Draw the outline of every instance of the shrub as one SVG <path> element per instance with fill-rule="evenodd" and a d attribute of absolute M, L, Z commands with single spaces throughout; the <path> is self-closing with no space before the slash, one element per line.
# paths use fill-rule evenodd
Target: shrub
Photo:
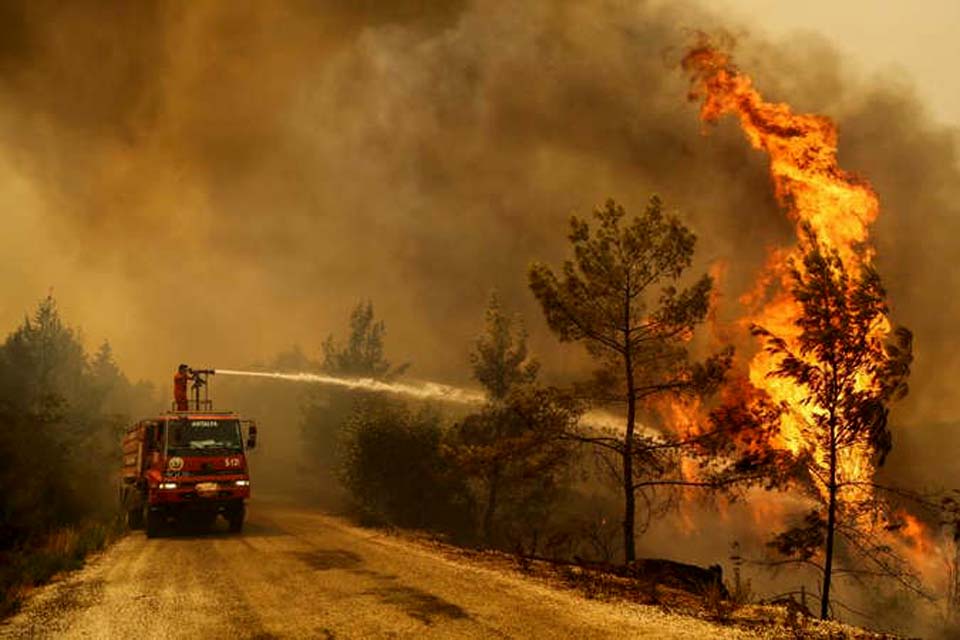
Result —
<path fill-rule="evenodd" d="M 342 445 L 341 478 L 363 518 L 376 523 L 439 531 L 461 538 L 470 536 L 473 506 L 465 480 L 442 453 L 443 432 L 439 415 L 428 409 L 413 412 L 405 406 L 384 401 L 375 401 L 357 409 L 346 425 Z"/>

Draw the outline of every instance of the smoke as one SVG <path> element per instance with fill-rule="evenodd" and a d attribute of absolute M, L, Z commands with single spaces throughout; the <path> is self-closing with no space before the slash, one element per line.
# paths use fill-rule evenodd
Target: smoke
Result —
<path fill-rule="evenodd" d="M 720 302 L 732 318 L 737 297 L 761 265 L 766 247 L 790 239 L 790 227 L 772 198 L 763 157 L 746 147 L 732 122 L 704 138 L 676 63 L 692 28 L 739 28 L 690 3 L 536 1 L 517 3 L 288 2 L 189 3 L 5 2 L 0 10 L 0 198 L 5 228 L 0 237 L 0 272 L 4 277 L 0 322 L 9 327 L 52 286 L 66 316 L 83 327 L 90 341 L 110 338 L 126 371 L 160 381 L 182 359 L 243 366 L 297 342 L 314 350 L 360 297 L 372 297 L 388 328 L 388 349 L 423 377 L 465 383 L 469 339 L 477 332 L 488 290 L 495 286 L 528 320 L 533 348 L 553 375 L 572 377 L 584 367 L 578 351 L 556 346 L 525 287 L 524 269 L 531 259 L 558 260 L 564 255 L 565 218 L 612 196 L 636 210 L 654 190 L 699 233 L 698 271 L 721 259 L 729 264 Z M 749 36 L 738 44 L 737 59 L 767 95 L 839 120 L 841 163 L 867 176 L 880 193 L 882 210 L 874 236 L 897 320 L 915 330 L 917 355 L 910 400 L 894 417 L 911 428 L 899 429 L 891 466 L 923 483 L 956 468 L 956 454 L 927 446 L 944 428 L 920 426 L 955 420 L 959 410 L 951 384 L 960 372 L 960 352 L 952 336 L 960 316 L 956 254 L 960 201 L 955 132 L 933 122 L 904 84 L 854 77 L 829 45 L 808 37 L 780 45 Z M 931 465 L 898 458 L 898 450 L 936 457 Z"/>
<path fill-rule="evenodd" d="M 13 37 L 3 54 L 3 158 L 22 182 L 30 218 L 29 245 L 10 240 L 11 262 L 25 281 L 3 319 L 11 322 L 51 284 L 69 317 L 78 319 L 92 337 L 110 336 L 128 371 L 155 379 L 181 359 L 236 364 L 265 359 L 295 341 L 314 348 L 360 296 L 373 298 L 402 354 L 425 377 L 464 376 L 466 348 L 490 288 L 496 285 L 536 323 L 537 311 L 525 290 L 524 271 L 530 259 L 561 256 L 565 217 L 613 195 L 637 207 L 656 189 L 701 227 L 704 260 L 732 253 L 737 211 L 751 220 L 750 229 L 777 228 L 760 163 L 739 145 L 716 139 L 703 146 L 695 121 L 681 101 L 686 81 L 672 70 L 668 48 L 684 42 L 683 24 L 700 18 L 614 3 L 590 8 L 574 3 L 529 3 L 522 8 L 486 4 L 452 5 L 438 14 L 289 3 L 215 4 L 176 8 L 165 6 L 7 4 Z M 537 330 L 534 345 L 548 358 L 555 342 Z M 744 263 L 759 259 L 763 243 L 749 242 Z"/>

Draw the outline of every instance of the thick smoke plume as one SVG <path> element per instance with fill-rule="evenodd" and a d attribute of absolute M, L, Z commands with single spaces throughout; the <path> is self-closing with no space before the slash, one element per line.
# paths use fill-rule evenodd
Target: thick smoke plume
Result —
<path fill-rule="evenodd" d="M 567 1 L 429 3 L 307 2 L 180 3 L 6 2 L 0 10 L 0 200 L 6 224 L 0 247 L 4 299 L 0 319 L 9 326 L 50 287 L 92 340 L 110 337 L 126 371 L 162 381 L 180 360 L 241 367 L 297 342 L 315 349 L 359 297 L 372 298 L 389 329 L 388 343 L 398 359 L 413 361 L 417 376 L 463 383 L 467 378 L 466 352 L 490 287 L 524 311 L 532 332 L 532 348 L 555 375 L 573 375 L 582 364 L 575 353 L 556 348 L 525 289 L 524 268 L 534 258 L 554 261 L 562 255 L 564 220 L 571 211 L 585 212 L 609 195 L 636 209 L 655 190 L 698 231 L 700 269 L 726 262 L 720 312 L 728 314 L 764 259 L 765 248 L 788 240 L 791 230 L 771 195 L 763 158 L 742 144 L 733 124 L 704 139 L 677 63 L 692 29 L 736 28 L 694 5 Z M 792 42 L 789 49 L 749 38 L 739 43 L 738 59 L 767 94 L 839 122 L 841 162 L 871 178 L 884 209 L 876 228 L 879 264 L 891 292 L 896 320 L 915 330 L 917 357 L 911 401 L 899 414 L 892 470 L 918 483 L 932 482 L 956 467 L 954 455 L 925 452 L 929 437 L 945 437 L 938 424 L 955 419 L 958 409 L 951 382 L 960 374 L 960 355 L 952 335 L 960 317 L 956 291 L 960 187 L 954 134 L 930 121 L 921 105 L 899 88 L 849 82 L 830 48 L 818 42 Z"/>

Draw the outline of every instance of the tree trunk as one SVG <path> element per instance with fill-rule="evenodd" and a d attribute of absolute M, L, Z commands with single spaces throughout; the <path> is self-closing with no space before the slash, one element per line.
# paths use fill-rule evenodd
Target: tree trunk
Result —
<path fill-rule="evenodd" d="M 632 428 L 628 428 L 628 433 L 624 448 L 623 459 L 624 480 L 623 484 L 625 504 L 623 525 L 624 537 L 624 552 L 625 562 L 629 563 L 635 560 L 635 495 L 633 486 L 632 457 L 632 445 L 630 441 L 632 437 Z"/>
<path fill-rule="evenodd" d="M 500 476 L 499 469 L 494 469 L 489 482 L 488 491 L 488 495 L 483 518 L 483 529 L 484 543 L 488 546 L 492 546 L 493 540 L 493 526 L 497 500 Z"/>
<path fill-rule="evenodd" d="M 625 363 L 627 394 L 627 421 L 623 452 L 623 470 L 624 510 L 623 530 L 624 534 L 624 556 L 626 564 L 635 560 L 635 497 L 633 471 L 633 438 L 635 426 L 636 410 L 636 403 L 632 365 L 628 345 Z"/>
<path fill-rule="evenodd" d="M 836 521 L 837 497 L 837 447 L 835 439 L 835 427 L 831 419 L 831 435 L 829 465 L 828 503 L 828 514 L 825 553 L 824 571 L 821 600 L 821 609 L 820 613 L 821 619 L 827 619 L 829 615 L 829 595 L 831 583 Z"/>

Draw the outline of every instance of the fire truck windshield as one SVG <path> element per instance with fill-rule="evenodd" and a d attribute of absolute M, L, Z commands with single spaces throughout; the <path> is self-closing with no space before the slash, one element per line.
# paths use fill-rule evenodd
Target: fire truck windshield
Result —
<path fill-rule="evenodd" d="M 239 421 L 235 419 L 181 419 L 170 421 L 169 425 L 167 447 L 169 453 L 173 455 L 188 456 L 195 455 L 214 455 L 225 452 L 233 453 L 242 451 L 241 431 Z"/>

